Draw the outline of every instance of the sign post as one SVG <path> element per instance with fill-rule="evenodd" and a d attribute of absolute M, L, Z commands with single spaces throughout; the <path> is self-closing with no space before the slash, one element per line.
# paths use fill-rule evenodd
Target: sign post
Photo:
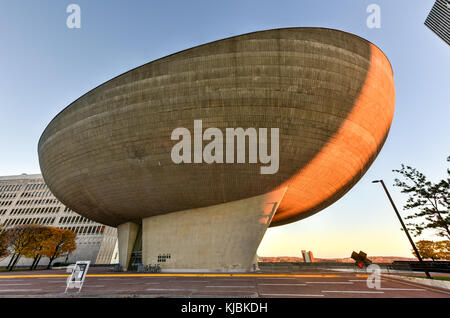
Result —
<path fill-rule="evenodd" d="M 69 267 L 66 272 L 71 272 L 71 274 L 68 278 L 67 280 L 67 284 L 65 292 L 66 293 L 69 288 L 78 288 L 78 292 L 80 292 L 82 287 L 89 267 L 90 261 L 77 261 L 75 265 L 73 267 Z"/>

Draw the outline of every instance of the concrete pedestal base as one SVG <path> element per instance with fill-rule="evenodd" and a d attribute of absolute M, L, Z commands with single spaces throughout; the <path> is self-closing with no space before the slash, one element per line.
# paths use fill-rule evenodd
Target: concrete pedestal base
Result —
<path fill-rule="evenodd" d="M 138 224 L 132 222 L 128 222 L 118 226 L 117 230 L 118 234 L 119 261 L 120 264 L 123 269 L 127 271 L 132 251 L 135 243 L 139 228 Z"/>
<path fill-rule="evenodd" d="M 286 188 L 250 198 L 202 208 L 188 210 L 146 218 L 142 222 L 142 260 L 144 264 L 160 264 L 163 271 L 250 271 L 256 268 L 256 251 L 284 195 Z"/>

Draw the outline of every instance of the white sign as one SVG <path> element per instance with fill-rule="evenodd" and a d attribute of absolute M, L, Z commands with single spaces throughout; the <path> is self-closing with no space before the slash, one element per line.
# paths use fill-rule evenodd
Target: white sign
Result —
<path fill-rule="evenodd" d="M 82 287 L 89 267 L 90 261 L 77 261 L 75 265 L 70 267 L 68 267 L 67 272 L 71 272 L 71 274 L 68 278 L 67 280 L 67 284 L 65 292 L 67 292 L 67 289 L 72 288 L 78 288 L 79 293 Z"/>

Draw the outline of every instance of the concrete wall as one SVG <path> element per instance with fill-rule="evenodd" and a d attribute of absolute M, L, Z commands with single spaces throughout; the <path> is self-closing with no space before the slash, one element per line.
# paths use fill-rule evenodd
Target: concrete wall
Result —
<path fill-rule="evenodd" d="M 117 243 L 117 229 L 110 227 L 106 227 L 103 235 L 103 239 L 101 243 L 95 263 L 98 264 L 109 264 L 113 262 L 115 250 L 115 247 Z"/>
<path fill-rule="evenodd" d="M 119 258 L 119 262 L 123 269 L 127 270 L 129 263 L 134 244 L 135 244 L 137 235 L 139 230 L 139 225 L 135 223 L 131 222 L 127 222 L 118 226 L 117 230 L 118 238 Z"/>
<path fill-rule="evenodd" d="M 187 210 L 143 219 L 143 264 L 160 264 L 163 271 L 248 271 L 253 269 L 253 264 L 257 265 L 255 255 L 261 240 L 286 190 L 283 188 L 267 194 L 204 208 Z M 158 256 L 171 255 L 164 262 L 158 262 Z"/>

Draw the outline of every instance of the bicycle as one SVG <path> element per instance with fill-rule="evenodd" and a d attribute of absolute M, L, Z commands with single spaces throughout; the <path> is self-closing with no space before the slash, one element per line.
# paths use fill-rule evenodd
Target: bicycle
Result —
<path fill-rule="evenodd" d="M 147 265 L 143 267 L 143 271 L 146 272 L 156 273 L 161 272 L 161 268 L 159 264 L 154 265 L 150 264 Z"/>

